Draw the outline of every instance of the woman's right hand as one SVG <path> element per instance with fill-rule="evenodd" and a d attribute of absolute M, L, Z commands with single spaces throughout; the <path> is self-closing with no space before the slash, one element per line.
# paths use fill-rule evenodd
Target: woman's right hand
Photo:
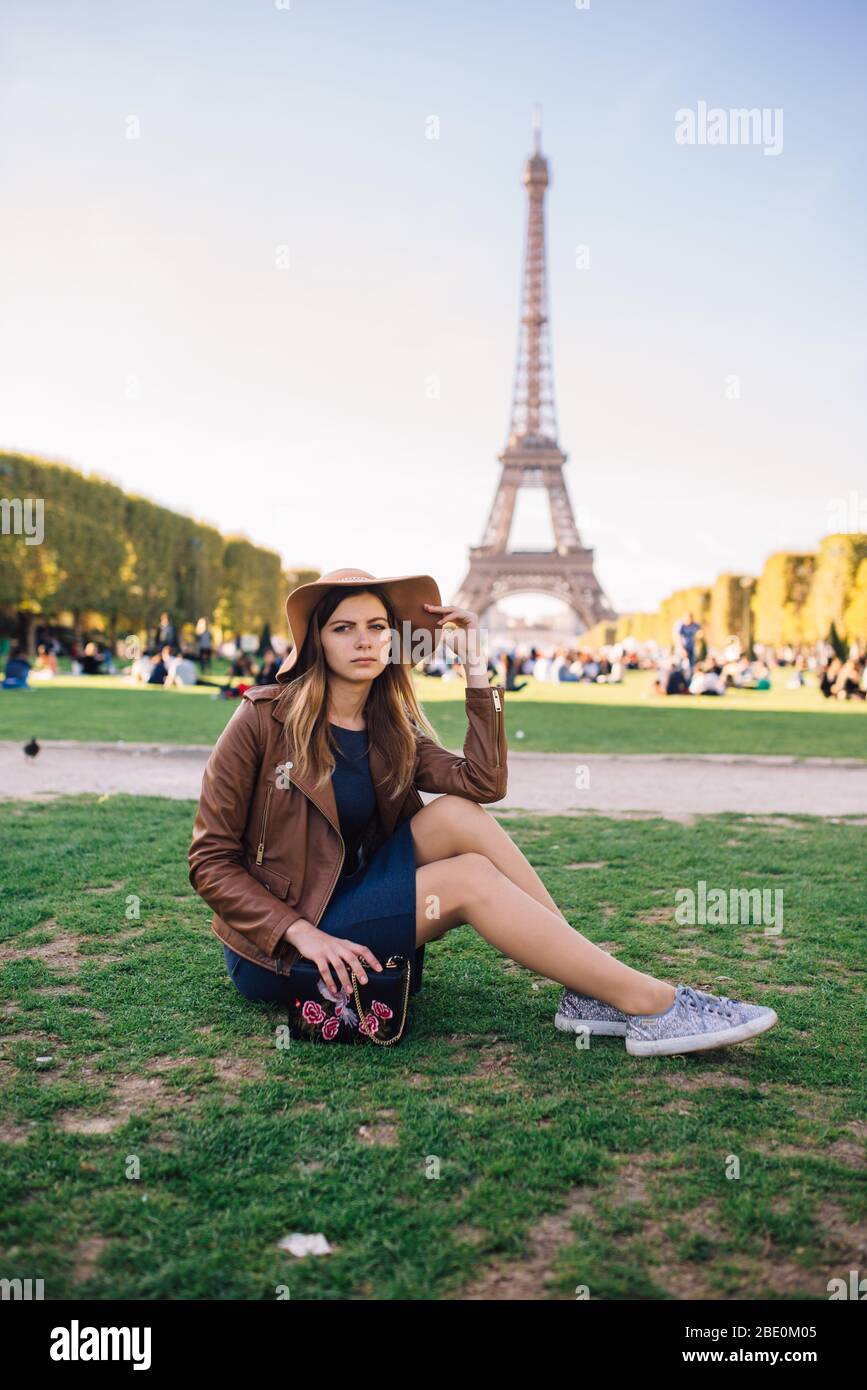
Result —
<path fill-rule="evenodd" d="M 367 975 L 364 968 L 364 962 L 379 971 L 383 968 L 369 947 L 331 935 L 320 930 L 311 923 L 299 919 L 285 933 L 286 939 L 297 948 L 301 956 L 314 962 L 319 969 L 323 982 L 330 991 L 337 992 L 342 989 L 351 994 L 351 984 L 347 971 L 347 965 L 355 973 L 361 984 L 367 983 Z M 332 970 L 339 980 L 339 985 L 335 984 Z"/>

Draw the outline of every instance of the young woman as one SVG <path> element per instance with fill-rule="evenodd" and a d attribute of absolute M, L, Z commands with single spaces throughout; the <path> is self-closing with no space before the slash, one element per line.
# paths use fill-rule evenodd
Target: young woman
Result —
<path fill-rule="evenodd" d="M 327 989 L 349 991 L 351 971 L 363 982 L 394 952 L 410 958 L 412 993 L 421 987 L 425 946 L 466 923 L 511 959 L 565 986 L 554 1022 L 560 1029 L 625 1036 L 627 1051 L 637 1055 L 686 1052 L 736 1043 L 764 1031 L 778 1020 L 774 1011 L 664 982 L 616 960 L 572 928 L 530 864 L 499 823 L 481 808 L 507 793 L 507 753 L 503 684 L 491 686 L 479 643 L 477 614 L 442 604 L 436 582 L 427 575 L 382 578 L 352 569 L 335 571 L 291 591 L 285 609 L 295 643 L 272 684 L 249 689 L 222 733 L 206 766 L 189 855 L 190 881 L 214 912 L 212 928 L 223 943 L 227 969 L 238 990 L 251 1000 L 285 1002 L 291 993 L 289 971 L 299 956 L 315 961 Z M 416 700 L 410 669 L 430 651 L 447 622 L 448 639 L 465 672 L 468 728 L 461 757 L 442 747 Z M 443 793 L 426 805 L 419 792 Z"/>

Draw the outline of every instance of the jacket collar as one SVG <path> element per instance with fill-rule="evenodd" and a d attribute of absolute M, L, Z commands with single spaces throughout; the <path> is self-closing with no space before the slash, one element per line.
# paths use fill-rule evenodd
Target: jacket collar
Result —
<path fill-rule="evenodd" d="M 375 743 L 369 747 L 368 760 L 379 814 L 385 837 L 390 837 L 401 805 L 400 799 L 389 800 L 382 785 L 387 769 L 384 755 Z M 285 776 L 307 796 L 329 821 L 340 835 L 339 816 L 331 778 L 319 786 L 314 786 L 312 770 L 302 778 L 294 767 L 286 770 Z M 283 703 L 279 698 L 279 690 L 270 702 L 271 716 L 283 724 Z"/>

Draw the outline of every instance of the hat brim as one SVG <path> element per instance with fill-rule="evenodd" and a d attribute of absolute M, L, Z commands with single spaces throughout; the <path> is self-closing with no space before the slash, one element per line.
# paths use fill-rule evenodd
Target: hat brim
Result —
<path fill-rule="evenodd" d="M 303 673 L 297 666 L 299 654 L 306 638 L 311 615 L 323 595 L 335 587 L 383 589 L 392 604 L 397 625 L 395 651 L 401 665 L 413 666 L 432 655 L 441 635 L 442 615 L 428 613 L 424 606 L 427 602 L 442 607 L 442 600 L 436 580 L 431 575 L 368 576 L 355 572 L 336 578 L 326 578 L 300 585 L 289 594 L 286 601 L 286 615 L 294 646 L 282 662 L 275 679 L 283 685 Z"/>

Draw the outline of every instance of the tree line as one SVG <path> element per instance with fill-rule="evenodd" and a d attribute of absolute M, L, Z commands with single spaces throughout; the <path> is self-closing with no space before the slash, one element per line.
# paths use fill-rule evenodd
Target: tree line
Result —
<path fill-rule="evenodd" d="M 254 544 L 244 535 L 224 535 L 210 525 L 157 504 L 96 475 L 86 476 L 71 466 L 8 452 L 0 455 L 0 619 L 3 631 L 32 650 L 35 625 L 69 627 L 77 639 L 101 633 L 113 648 L 118 638 L 133 634 L 147 639 L 165 610 L 171 615 L 181 640 L 191 641 L 196 621 L 203 616 L 222 634 L 285 630 L 285 598 L 291 587 L 317 577 L 315 570 L 284 571 L 278 553 Z M 28 517 L 34 515 L 34 503 L 41 503 L 41 527 L 30 524 L 32 543 L 28 541 Z"/>

